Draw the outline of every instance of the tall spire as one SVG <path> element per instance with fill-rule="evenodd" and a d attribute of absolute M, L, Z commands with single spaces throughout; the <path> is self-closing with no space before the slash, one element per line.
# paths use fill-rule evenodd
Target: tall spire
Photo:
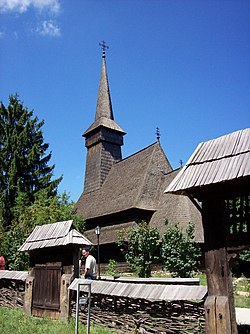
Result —
<path fill-rule="evenodd" d="M 85 131 L 83 135 L 85 138 L 85 145 L 87 148 L 87 155 L 84 185 L 84 193 L 85 193 L 100 189 L 114 163 L 122 159 L 121 148 L 123 144 L 123 137 L 125 132 L 114 120 L 114 116 L 112 108 L 106 65 L 106 58 L 105 51 L 108 47 L 104 41 L 99 44 L 102 48 L 102 65 L 98 93 L 96 109 L 95 119 L 91 126 Z"/>
<path fill-rule="evenodd" d="M 83 135 L 84 136 L 98 127 L 102 126 L 113 129 L 125 135 L 125 131 L 114 121 L 114 117 L 111 100 L 109 87 L 107 71 L 106 62 L 106 54 L 105 50 L 109 48 L 104 41 L 98 44 L 102 47 L 102 63 L 100 79 L 97 101 L 95 119 L 94 123 L 87 129 Z"/>
<path fill-rule="evenodd" d="M 110 94 L 108 80 L 106 65 L 106 56 L 105 49 L 108 48 L 108 47 L 103 40 L 102 45 L 100 42 L 99 45 L 102 46 L 102 65 L 98 95 L 96 110 L 96 114 L 95 118 L 96 120 L 101 117 L 105 117 L 113 120 L 114 119 Z"/>

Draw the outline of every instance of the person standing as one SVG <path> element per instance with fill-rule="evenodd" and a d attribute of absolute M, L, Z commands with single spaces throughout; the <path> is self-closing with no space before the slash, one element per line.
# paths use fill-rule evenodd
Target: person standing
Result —
<path fill-rule="evenodd" d="M 5 270 L 5 260 L 3 256 L 0 256 L 0 270 Z"/>
<path fill-rule="evenodd" d="M 94 256 L 90 254 L 90 250 L 89 248 L 85 248 L 82 250 L 82 254 L 84 258 L 85 256 L 85 261 L 84 278 L 87 279 L 92 279 L 92 280 L 96 279 L 96 271 L 97 273 L 96 266 L 96 260 Z"/>

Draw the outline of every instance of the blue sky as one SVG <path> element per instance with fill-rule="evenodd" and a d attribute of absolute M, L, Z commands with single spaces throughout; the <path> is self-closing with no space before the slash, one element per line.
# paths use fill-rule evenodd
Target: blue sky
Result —
<path fill-rule="evenodd" d="M 17 92 L 27 109 L 34 109 L 34 114 L 45 121 L 43 129 L 45 142 L 49 143 L 52 154 L 52 161 L 55 165 L 55 178 L 63 174 L 63 180 L 59 188 L 60 192 L 66 191 L 75 202 L 83 190 L 84 169 L 86 154 L 82 133 L 87 129 L 94 119 L 101 66 L 101 50 L 98 43 L 104 39 L 109 46 L 106 57 L 110 88 L 115 120 L 127 133 L 122 151 L 125 158 L 156 141 L 156 127 L 160 128 L 161 137 L 160 142 L 173 168 L 178 168 L 180 159 L 185 163 L 199 143 L 241 129 L 249 127 L 250 115 L 250 1 L 244 0 L 107 0 L 0 0 L 0 99 L 7 105 L 9 95 Z"/>

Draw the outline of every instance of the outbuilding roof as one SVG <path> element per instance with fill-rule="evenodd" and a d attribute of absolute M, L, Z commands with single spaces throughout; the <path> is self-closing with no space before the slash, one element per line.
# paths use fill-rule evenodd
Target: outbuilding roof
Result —
<path fill-rule="evenodd" d="M 32 233 L 29 236 L 23 244 L 18 250 L 21 252 L 50 247 L 63 246 L 71 244 L 80 245 L 94 245 L 88 239 L 75 229 L 72 229 L 73 220 L 67 220 L 69 221 L 64 221 L 51 224 L 47 224 L 40 226 L 36 226 Z"/>
<path fill-rule="evenodd" d="M 250 176 L 250 128 L 237 131 L 209 141 L 200 143 L 184 167 L 166 189 L 165 192 L 169 192 L 181 194 L 186 192 L 188 190 L 197 189 L 206 186 L 223 183 L 223 182 L 242 179 Z"/>

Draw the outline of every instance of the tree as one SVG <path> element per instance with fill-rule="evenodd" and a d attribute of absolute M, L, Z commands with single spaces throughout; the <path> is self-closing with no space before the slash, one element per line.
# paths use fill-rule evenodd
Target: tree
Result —
<path fill-rule="evenodd" d="M 28 206 L 22 205 L 26 202 L 24 193 L 19 194 L 16 205 L 14 209 L 14 215 L 11 228 L 6 232 L 0 236 L 0 253 L 5 257 L 7 269 L 26 270 L 28 269 L 29 258 L 27 253 L 22 253 L 18 252 L 18 249 L 37 225 L 49 224 L 61 221 L 74 219 L 74 227 L 82 232 L 85 228 L 84 219 L 73 213 L 74 202 L 70 202 L 68 196 L 64 193 L 60 196 L 48 196 L 46 188 L 36 193 L 34 203 Z"/>
<path fill-rule="evenodd" d="M 191 277 L 192 273 L 196 270 L 199 263 L 199 259 L 201 255 L 200 247 L 195 243 L 194 238 L 194 225 L 190 223 L 184 232 L 179 226 L 179 224 L 175 224 L 174 226 L 168 226 L 166 231 L 162 239 L 162 247 L 161 251 L 162 257 L 166 270 L 170 272 L 173 277 Z M 168 223 L 166 220 L 166 226 Z"/>
<path fill-rule="evenodd" d="M 118 244 L 123 250 L 125 254 L 125 258 L 131 270 L 136 272 L 139 277 L 150 277 L 151 273 L 151 265 L 158 259 L 157 252 L 160 241 L 159 233 L 157 229 L 149 227 L 145 221 L 143 221 L 138 224 L 138 227 L 130 228 L 128 232 L 122 231 L 119 236 L 119 240 Z"/>
<path fill-rule="evenodd" d="M 39 122 L 37 117 L 33 117 L 33 112 L 24 107 L 16 94 L 9 97 L 9 104 L 7 109 L 1 101 L 0 110 L 0 203 L 0 224 L 5 231 L 8 231 L 12 224 L 13 212 L 17 199 L 21 197 L 25 198 L 25 205 L 33 203 L 35 194 L 42 189 L 46 189 L 50 195 L 56 195 L 57 191 L 57 187 L 61 180 L 61 177 L 52 181 L 54 165 L 50 166 L 48 164 L 51 158 L 51 153 L 46 155 L 49 145 L 44 142 L 42 128 L 44 121 Z"/>

